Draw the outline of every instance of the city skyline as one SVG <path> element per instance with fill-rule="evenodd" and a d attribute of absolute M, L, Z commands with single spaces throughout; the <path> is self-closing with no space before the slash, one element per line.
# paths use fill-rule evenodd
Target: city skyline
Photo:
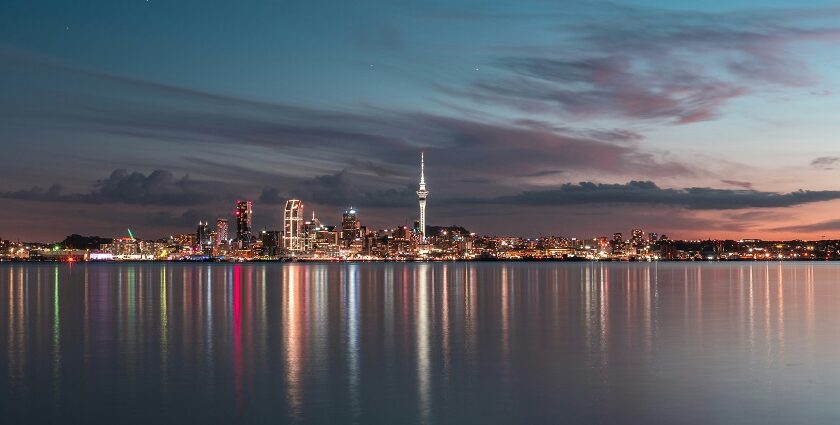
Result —
<path fill-rule="evenodd" d="M 8 2 L 0 6 L 0 174 L 0 238 L 56 241 L 71 233 L 117 235 L 129 227 L 143 235 L 167 235 L 229 214 L 231 203 L 247 198 L 257 205 L 252 228 L 282 229 L 285 201 L 299 198 L 310 210 L 339 212 L 351 205 L 359 209 L 372 229 L 411 224 L 417 218 L 416 154 L 429 156 L 434 205 L 430 225 L 464 224 L 478 234 L 541 235 L 601 235 L 638 227 L 689 238 L 819 239 L 840 237 L 840 180 L 833 112 L 840 107 L 839 58 L 831 47 L 840 37 L 840 9 L 828 1 L 713 1 L 687 5 L 658 0 L 602 2 L 528 0 L 507 5 L 459 1 L 278 4 L 259 0 L 245 6 L 149 1 L 118 3 Z"/>

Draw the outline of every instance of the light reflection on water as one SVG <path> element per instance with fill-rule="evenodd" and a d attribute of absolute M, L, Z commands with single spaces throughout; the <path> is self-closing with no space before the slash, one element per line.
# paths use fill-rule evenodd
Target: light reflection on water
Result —
<path fill-rule="evenodd" d="M 840 391 L 840 265 L 829 263 L 458 263 L 412 264 L 1 264 L 0 274 L 0 416 L 14 422 L 116 422 L 431 423 L 642 423 L 838 423 L 840 410 L 835 400 Z"/>

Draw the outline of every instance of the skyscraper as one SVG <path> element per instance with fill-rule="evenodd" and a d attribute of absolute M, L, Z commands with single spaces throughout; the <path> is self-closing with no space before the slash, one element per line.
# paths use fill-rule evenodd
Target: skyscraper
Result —
<path fill-rule="evenodd" d="M 632 241 L 634 245 L 640 245 L 644 243 L 644 232 L 640 229 L 633 229 L 632 232 Z"/>
<path fill-rule="evenodd" d="M 216 246 L 224 245 L 228 243 L 229 233 L 229 227 L 227 219 L 219 218 L 216 223 Z"/>
<path fill-rule="evenodd" d="M 300 200 L 288 200 L 285 205 L 283 221 L 284 225 L 283 236 L 283 248 L 293 253 L 297 253 L 304 250 L 305 240 L 304 230 L 303 205 Z"/>
<path fill-rule="evenodd" d="M 345 211 L 342 217 L 341 238 L 344 247 L 350 247 L 354 240 L 361 238 L 361 225 L 357 215 L 357 211 L 351 207 Z"/>
<path fill-rule="evenodd" d="M 421 168 L 419 188 L 417 192 L 418 197 L 419 201 L 420 215 L 419 220 L 420 221 L 419 225 L 422 236 L 422 242 L 425 243 L 426 239 L 426 224 L 425 213 L 426 199 L 429 193 L 426 187 L 424 173 L 424 155 L 421 151 Z"/>
<path fill-rule="evenodd" d="M 250 244 L 252 235 L 251 236 L 252 214 L 252 201 L 237 201 L 237 205 L 235 214 L 237 223 L 237 239 L 240 243 L 242 247 L 246 247 Z"/>
<path fill-rule="evenodd" d="M 212 241 L 211 234 L 208 221 L 203 222 L 199 221 L 196 232 L 196 242 L 200 247 L 201 250 L 209 249 L 212 245 Z"/>

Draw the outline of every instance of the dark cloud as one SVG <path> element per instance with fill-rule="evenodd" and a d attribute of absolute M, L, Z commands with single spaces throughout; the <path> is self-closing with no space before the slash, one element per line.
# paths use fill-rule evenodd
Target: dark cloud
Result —
<path fill-rule="evenodd" d="M 803 233 L 821 232 L 825 231 L 826 232 L 840 231 L 840 219 L 835 219 L 816 223 L 797 225 L 774 228 L 771 230 L 779 231 Z"/>
<path fill-rule="evenodd" d="M 750 182 L 745 181 L 731 180 L 725 179 L 720 181 L 722 182 L 722 183 L 733 186 L 740 187 L 744 189 L 753 189 L 753 184 Z"/>
<path fill-rule="evenodd" d="M 413 206 L 416 202 L 416 192 L 410 184 L 400 189 L 394 188 L 388 188 L 368 190 L 362 188 L 370 185 L 364 183 L 364 177 L 345 169 L 336 173 L 317 176 L 311 179 L 298 182 L 291 190 L 285 191 L 272 187 L 263 189 L 259 197 L 259 202 L 271 205 L 283 205 L 287 199 L 300 199 L 307 203 L 311 203 L 324 206 L 341 207 L 353 206 L 362 207 L 404 207 Z"/>
<path fill-rule="evenodd" d="M 261 193 L 258 198 L 259 202 L 264 204 L 273 205 L 280 205 L 285 203 L 290 198 L 286 195 L 282 193 L 276 188 L 263 188 Z"/>
<path fill-rule="evenodd" d="M 810 165 L 815 168 L 830 170 L 834 169 L 838 162 L 840 162 L 840 157 L 828 156 L 824 156 L 822 157 L 818 157 L 811 161 Z"/>
<path fill-rule="evenodd" d="M 160 227 L 158 226 L 183 228 L 185 233 L 189 233 L 190 231 L 194 231 L 199 221 L 206 221 L 214 223 L 216 218 L 222 215 L 210 215 L 205 211 L 201 211 L 194 209 L 188 209 L 179 213 L 174 213 L 170 211 L 159 211 L 148 214 L 145 217 L 144 223 L 149 226 Z"/>
<path fill-rule="evenodd" d="M 21 190 L 10 192 L 0 193 L 0 198 L 39 201 L 52 201 L 65 196 L 63 193 L 64 189 L 60 184 L 53 184 L 46 190 L 41 187 L 34 187 L 30 189 Z"/>
<path fill-rule="evenodd" d="M 363 160 L 351 159 L 348 163 L 359 170 L 372 173 L 377 176 L 382 177 L 404 177 L 405 174 L 404 170 L 397 169 L 389 166 L 380 164 L 370 160 Z"/>
<path fill-rule="evenodd" d="M 107 178 L 99 180 L 93 184 L 93 189 L 87 193 L 66 193 L 61 185 L 55 184 L 46 190 L 37 187 L 27 190 L 0 193 L 1 198 L 54 202 L 87 203 L 99 204 L 112 203 L 150 205 L 196 205 L 219 199 L 222 195 L 219 191 L 222 184 L 213 182 L 192 180 L 186 175 L 177 179 L 170 171 L 156 170 L 148 175 L 138 172 L 129 172 L 123 169 L 116 169 Z"/>
<path fill-rule="evenodd" d="M 533 57 L 529 58 L 512 58 L 500 64 L 520 77 L 498 81 L 482 81 L 475 84 L 479 91 L 474 98 L 481 100 L 510 99 L 523 109 L 546 112 L 561 111 L 580 118 L 616 117 L 640 119 L 665 119 L 678 124 L 707 120 L 716 116 L 718 110 L 725 102 L 748 92 L 746 87 L 696 74 L 688 69 L 672 69 L 669 74 L 664 75 L 653 72 L 647 74 L 631 71 L 634 67 L 630 58 L 608 57 L 580 62 L 559 61 L 552 59 Z"/>
<path fill-rule="evenodd" d="M 686 165 L 665 159 L 632 143 L 641 139 L 639 134 L 623 129 L 579 129 L 527 121 L 463 118 L 417 112 L 359 107 L 352 110 L 321 110 L 240 99 L 74 68 L 47 60 L 0 49 L 3 65 L 26 75 L 35 68 L 40 73 L 52 73 L 51 81 L 62 81 L 75 87 L 85 87 L 84 93 L 62 92 L 61 103 L 42 102 L 29 108 L 26 102 L 9 111 L 13 119 L 42 127 L 42 120 L 48 120 L 51 127 L 88 134 L 126 137 L 190 149 L 231 149 L 276 153 L 278 160 L 302 165 L 285 173 L 297 178 L 312 178 L 312 171 L 300 171 L 305 165 L 317 163 L 321 172 L 351 167 L 377 175 L 401 185 L 417 166 L 417 156 L 422 149 L 433 156 L 437 170 L 454 178 L 493 177 L 522 174 L 534 169 L 562 168 L 651 177 L 665 175 L 685 175 L 693 173 Z M 51 97 L 36 83 L 9 88 L 24 98 Z"/>
<path fill-rule="evenodd" d="M 562 174 L 565 171 L 561 170 L 540 170 L 542 171 L 537 171 L 529 173 L 523 174 L 520 176 L 525 177 L 542 177 Z"/>
<path fill-rule="evenodd" d="M 556 189 L 523 192 L 520 194 L 487 199 L 464 200 L 468 202 L 541 206 L 583 205 L 600 204 L 622 204 L 678 207 L 699 210 L 726 210 L 733 209 L 786 207 L 816 202 L 840 199 L 840 191 L 809 191 L 801 190 L 788 193 L 766 192 L 751 190 L 734 190 L 699 187 L 681 189 L 661 188 L 651 181 L 632 181 L 625 184 L 603 184 L 587 182 L 565 184 Z"/>
<path fill-rule="evenodd" d="M 401 207 L 412 206 L 416 201 L 416 189 L 411 185 L 407 185 L 400 189 L 391 188 L 368 190 L 363 189 L 357 182 L 348 170 L 343 170 L 337 173 L 318 176 L 310 180 L 302 182 L 290 191 L 290 197 L 296 198 L 322 205 L 344 207 L 348 206 L 379 207 Z"/>
<path fill-rule="evenodd" d="M 682 124 L 714 119 L 729 101 L 768 85 L 799 87 L 813 83 L 815 79 L 794 52 L 801 43 L 830 42 L 840 39 L 840 26 L 811 26 L 808 20 L 820 18 L 827 10 L 788 10 L 773 12 L 729 12 L 723 13 L 681 12 L 617 6 L 608 11 L 587 16 L 585 5 L 581 5 L 581 11 L 573 17 L 563 13 L 556 14 L 560 29 L 559 40 L 552 48 L 519 46 L 508 50 L 515 53 L 498 57 L 494 63 L 506 76 L 476 80 L 472 91 L 452 90 L 484 102 L 501 103 L 530 112 L 569 114 L 581 118 L 617 117 L 635 119 L 653 119 Z"/>
<path fill-rule="evenodd" d="M 461 182 L 475 184 L 486 184 L 491 183 L 495 180 L 485 177 L 466 177 L 468 178 L 463 178 L 458 181 Z"/>

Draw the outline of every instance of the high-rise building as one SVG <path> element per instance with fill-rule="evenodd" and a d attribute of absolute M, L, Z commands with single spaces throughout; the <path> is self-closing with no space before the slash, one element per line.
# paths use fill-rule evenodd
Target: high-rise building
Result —
<path fill-rule="evenodd" d="M 221 245 L 227 245 L 229 238 L 229 227 L 227 219 L 219 218 L 216 222 L 216 239 L 215 243 L 217 247 Z"/>
<path fill-rule="evenodd" d="M 260 240 L 262 244 L 262 254 L 271 257 L 279 256 L 280 250 L 282 243 L 282 236 L 283 232 L 276 230 L 264 230 L 260 232 Z"/>
<path fill-rule="evenodd" d="M 425 244 L 426 238 L 426 214 L 425 210 L 427 197 L 429 192 L 426 188 L 424 173 L 424 153 L 421 152 L 421 168 L 419 188 L 417 192 L 419 203 L 420 212 L 419 220 L 419 224 L 421 235 L 421 241 Z"/>
<path fill-rule="evenodd" d="M 242 247 L 246 247 L 250 244 L 252 236 L 251 232 L 252 220 L 252 201 L 237 201 L 236 211 L 235 213 L 237 224 L 237 239 Z"/>
<path fill-rule="evenodd" d="M 340 237 L 340 231 L 336 230 L 335 226 L 327 226 L 323 225 L 313 212 L 311 221 L 305 222 L 306 235 L 305 250 L 316 255 L 338 255 L 340 247 L 339 243 Z"/>
<path fill-rule="evenodd" d="M 304 251 L 305 243 L 303 208 L 303 203 L 299 200 L 288 200 L 285 205 L 283 220 L 284 225 L 283 234 L 283 248 L 292 253 L 298 253 Z"/>
<path fill-rule="evenodd" d="M 342 242 L 344 247 L 350 247 L 354 241 L 361 238 L 361 225 L 357 215 L 357 211 L 351 207 L 349 209 L 344 211 L 342 218 L 341 236 Z"/>
<path fill-rule="evenodd" d="M 201 250 L 208 249 L 212 247 L 213 241 L 211 235 L 210 227 L 208 222 L 203 222 L 199 221 L 196 232 L 196 242 L 199 246 Z"/>
<path fill-rule="evenodd" d="M 612 253 L 615 254 L 624 254 L 624 242 L 622 233 L 614 233 L 613 238 L 611 243 Z"/>
<path fill-rule="evenodd" d="M 632 242 L 634 246 L 639 246 L 643 244 L 644 242 L 644 235 L 645 235 L 642 229 L 633 229 L 632 232 Z"/>
<path fill-rule="evenodd" d="M 311 220 L 304 221 L 304 231 L 305 235 L 304 242 L 304 251 L 310 252 L 314 249 L 317 230 L 322 227 L 320 220 L 315 216 L 315 212 L 313 210 Z"/>

